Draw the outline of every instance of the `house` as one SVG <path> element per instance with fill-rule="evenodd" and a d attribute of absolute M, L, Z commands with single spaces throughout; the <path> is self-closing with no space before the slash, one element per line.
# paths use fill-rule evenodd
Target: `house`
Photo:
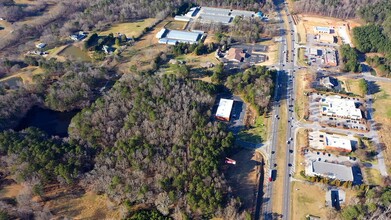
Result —
<path fill-rule="evenodd" d="M 164 28 L 160 31 L 156 34 L 156 38 L 160 39 L 159 40 L 158 42 L 164 44 L 174 45 L 181 42 L 184 43 L 194 44 L 199 42 L 198 41 L 202 38 L 202 33 L 198 32 L 200 31 L 194 32 L 184 31 L 174 30 L 170 30 Z"/>
<path fill-rule="evenodd" d="M 206 68 L 210 68 L 214 67 L 214 63 L 212 63 L 208 61 L 209 62 L 201 63 L 200 65 L 201 67 Z"/>
<path fill-rule="evenodd" d="M 325 65 L 334 67 L 338 65 L 336 55 L 336 51 L 332 50 L 326 50 L 326 53 L 324 57 L 325 63 Z"/>
<path fill-rule="evenodd" d="M 42 49 L 47 46 L 46 45 L 45 43 L 38 43 L 37 45 L 36 43 L 36 48 L 41 49 Z"/>
<path fill-rule="evenodd" d="M 230 121 L 230 117 L 234 101 L 234 100 L 227 99 L 221 98 L 219 102 L 219 105 L 216 112 L 216 116 L 215 117 L 219 120 L 226 121 Z"/>
<path fill-rule="evenodd" d="M 326 162 L 316 160 L 314 161 L 310 161 L 306 167 L 305 172 L 306 170 L 306 175 L 311 176 L 318 176 L 331 179 L 337 179 L 341 181 L 353 181 L 354 178 L 352 168 L 341 164 L 338 164 Z"/>
<path fill-rule="evenodd" d="M 337 79 L 332 77 L 324 77 L 320 79 L 320 84 L 325 87 L 331 89 L 332 89 L 337 86 L 339 85 L 337 84 L 339 84 Z"/>
<path fill-rule="evenodd" d="M 246 53 L 242 50 L 244 49 L 236 48 L 230 48 L 227 53 L 226 56 L 227 59 L 231 61 L 238 62 L 242 62 L 244 59 L 246 55 Z"/>
<path fill-rule="evenodd" d="M 86 37 L 86 34 L 82 31 L 78 31 L 80 32 L 77 32 L 71 35 L 70 38 L 75 41 L 79 41 Z"/>

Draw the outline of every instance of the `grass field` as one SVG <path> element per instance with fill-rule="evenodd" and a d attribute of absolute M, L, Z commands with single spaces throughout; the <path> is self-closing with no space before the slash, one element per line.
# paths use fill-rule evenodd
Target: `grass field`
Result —
<path fill-rule="evenodd" d="M 301 66 L 308 66 L 308 65 L 305 59 L 305 48 L 299 48 L 298 51 L 298 61 Z"/>
<path fill-rule="evenodd" d="M 375 110 L 374 113 L 374 118 L 376 122 L 380 125 L 380 129 L 378 132 L 381 141 L 385 146 L 384 155 L 388 170 L 390 173 L 391 161 L 391 119 L 390 115 L 391 109 L 391 99 L 389 98 L 391 94 L 391 83 L 378 82 L 376 83 L 379 87 L 380 91 L 374 95 L 374 104 L 373 106 Z"/>
<path fill-rule="evenodd" d="M 249 129 L 241 132 L 239 134 L 239 139 L 240 139 L 247 142 L 257 143 L 261 143 L 267 139 L 267 133 L 266 135 L 267 129 L 267 125 L 265 124 L 265 120 L 263 116 L 258 116 L 254 125 L 254 128 Z"/>
<path fill-rule="evenodd" d="M 383 185 L 383 180 L 381 175 L 378 169 L 370 168 L 363 168 L 363 171 L 364 179 L 368 181 L 367 185 L 368 184 L 371 185 Z"/>
<path fill-rule="evenodd" d="M 359 85 L 359 79 L 351 79 L 343 78 L 343 77 L 341 78 L 345 85 L 345 87 L 347 91 L 360 96 L 362 97 L 361 94 L 363 93 Z"/>
<path fill-rule="evenodd" d="M 106 30 L 99 33 L 97 34 L 102 35 L 107 35 L 111 33 L 116 34 L 114 33 L 119 33 L 124 34 L 128 37 L 133 37 L 137 38 L 138 37 L 142 34 L 144 29 L 151 26 L 155 21 L 157 19 L 152 18 L 148 18 L 148 19 L 141 20 L 136 22 L 129 22 L 125 23 L 115 24 Z"/>
<path fill-rule="evenodd" d="M 71 46 L 67 47 L 57 54 L 60 56 L 63 56 L 73 60 L 87 61 L 91 61 L 91 58 L 87 52 L 80 49 L 80 48 L 74 46 Z"/>
<path fill-rule="evenodd" d="M 297 25 L 297 30 L 298 34 L 299 44 L 301 44 L 305 45 L 306 43 L 306 30 L 304 26 L 303 22 L 300 21 Z"/>
<path fill-rule="evenodd" d="M 296 138 L 296 142 L 295 151 L 296 151 L 295 170 L 294 178 L 302 180 L 306 180 L 300 174 L 300 172 L 305 170 L 305 160 L 304 156 L 300 154 L 302 148 L 306 146 L 307 144 L 307 130 L 302 128 L 298 130 Z"/>
<path fill-rule="evenodd" d="M 166 24 L 165 28 L 172 30 L 183 30 L 185 27 L 187 23 L 182 21 L 177 21 L 173 20 Z"/>
<path fill-rule="evenodd" d="M 291 219 L 298 220 L 302 220 L 306 219 L 305 216 L 309 214 L 315 216 L 319 217 L 322 219 L 327 219 L 327 215 L 328 209 L 325 205 L 325 197 L 326 193 L 320 186 L 314 185 L 310 185 L 310 183 L 305 182 L 293 181 L 292 184 L 292 201 L 291 205 L 292 209 L 291 214 Z"/>
<path fill-rule="evenodd" d="M 287 149 L 286 148 L 286 139 L 287 117 L 287 110 L 286 101 L 283 101 L 281 105 L 280 112 L 280 117 L 278 131 L 278 139 L 276 153 L 277 174 L 276 181 L 274 181 L 273 195 L 273 199 L 272 210 L 277 213 L 282 213 L 283 207 L 283 203 L 284 195 L 283 190 L 284 179 L 286 174 L 285 165 L 286 164 L 285 157 Z"/>
<path fill-rule="evenodd" d="M 296 88 L 296 100 L 294 109 L 297 116 L 299 120 L 305 119 L 303 117 L 307 114 L 309 106 L 309 100 L 307 96 L 305 95 L 306 93 L 311 91 L 310 87 L 309 82 L 313 76 L 313 74 L 311 74 L 306 70 L 301 70 L 297 72 L 296 71 L 296 76 L 295 78 L 297 87 Z"/>

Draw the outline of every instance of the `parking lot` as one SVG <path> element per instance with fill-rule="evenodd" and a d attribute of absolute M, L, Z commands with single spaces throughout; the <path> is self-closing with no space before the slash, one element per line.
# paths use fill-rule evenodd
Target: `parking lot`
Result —
<path fill-rule="evenodd" d="M 310 104 L 309 107 L 309 120 L 311 121 L 318 122 L 323 125 L 326 125 L 331 127 L 335 127 L 347 129 L 351 129 L 363 131 L 367 131 L 369 130 L 367 125 L 366 120 L 362 119 L 363 120 L 357 120 L 346 118 L 335 117 L 329 116 L 323 116 L 321 113 L 320 104 L 320 100 L 327 96 L 317 93 L 312 93 L 309 97 Z M 358 98 L 354 98 L 349 97 L 345 98 L 349 100 L 354 100 L 363 103 Z"/>

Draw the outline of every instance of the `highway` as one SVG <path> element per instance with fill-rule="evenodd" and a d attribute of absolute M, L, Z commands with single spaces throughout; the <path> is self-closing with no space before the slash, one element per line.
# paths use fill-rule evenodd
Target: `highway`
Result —
<path fill-rule="evenodd" d="M 282 213 L 278 213 L 284 219 L 290 219 L 290 200 L 291 176 L 294 171 L 294 154 L 295 156 L 294 148 L 295 136 L 294 117 L 295 87 L 294 73 L 298 69 L 297 62 L 297 48 L 295 43 L 296 35 L 296 29 L 292 18 L 289 14 L 287 6 L 283 3 L 276 7 L 280 21 L 285 21 L 282 17 L 281 10 L 284 10 L 287 15 L 287 22 L 282 22 L 280 26 L 281 41 L 281 45 L 279 48 L 279 56 L 278 65 L 276 65 L 278 72 L 274 96 L 274 101 L 272 114 L 273 120 L 272 119 L 271 137 L 269 141 L 269 147 L 268 151 L 269 155 L 268 172 L 264 175 L 267 177 L 270 176 L 270 170 L 275 169 L 276 158 L 276 149 L 278 144 L 279 132 L 278 128 L 279 124 L 279 118 L 281 105 L 281 101 L 285 99 L 286 103 L 288 121 L 286 131 L 286 147 L 285 164 L 279 164 L 276 166 L 283 166 L 285 171 L 284 175 L 278 174 L 275 181 L 283 181 L 283 208 Z M 272 208 L 273 200 L 273 182 L 269 182 L 266 177 L 263 209 L 263 219 L 272 219 L 275 212 Z M 256 219 L 260 219 L 260 216 L 256 216 Z M 288 27 L 289 31 L 285 29 Z M 290 37 L 286 38 L 288 34 Z"/>

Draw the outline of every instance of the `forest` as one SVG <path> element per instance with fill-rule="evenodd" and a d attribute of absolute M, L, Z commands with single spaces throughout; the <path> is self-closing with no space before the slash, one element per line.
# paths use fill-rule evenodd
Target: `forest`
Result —
<path fill-rule="evenodd" d="M 350 45 L 349 44 L 345 44 L 340 47 L 341 62 L 342 60 L 341 70 L 345 72 L 350 72 L 348 71 L 355 72 L 361 72 L 361 66 L 358 61 L 358 56 L 356 51 L 355 48 L 350 47 Z"/>
<path fill-rule="evenodd" d="M 373 57 L 367 57 L 366 59 L 367 63 L 376 69 L 376 73 L 380 76 L 390 77 L 391 71 L 391 6 L 391 2 L 387 1 L 381 1 L 375 4 L 371 4 L 364 7 L 360 8 L 359 13 L 360 17 L 365 20 L 368 24 L 361 27 L 357 27 L 353 29 L 353 39 L 357 49 L 361 52 L 364 53 L 376 52 L 384 54 L 384 56 L 380 56 L 376 55 Z"/>
<path fill-rule="evenodd" d="M 254 106 L 260 114 L 266 113 L 273 93 L 274 86 L 273 82 L 276 75 L 276 70 L 270 70 L 263 66 L 258 66 L 256 67 L 252 67 L 239 74 L 228 76 L 226 83 L 227 88 L 231 89 L 235 93 L 243 95 L 243 98 Z"/>

